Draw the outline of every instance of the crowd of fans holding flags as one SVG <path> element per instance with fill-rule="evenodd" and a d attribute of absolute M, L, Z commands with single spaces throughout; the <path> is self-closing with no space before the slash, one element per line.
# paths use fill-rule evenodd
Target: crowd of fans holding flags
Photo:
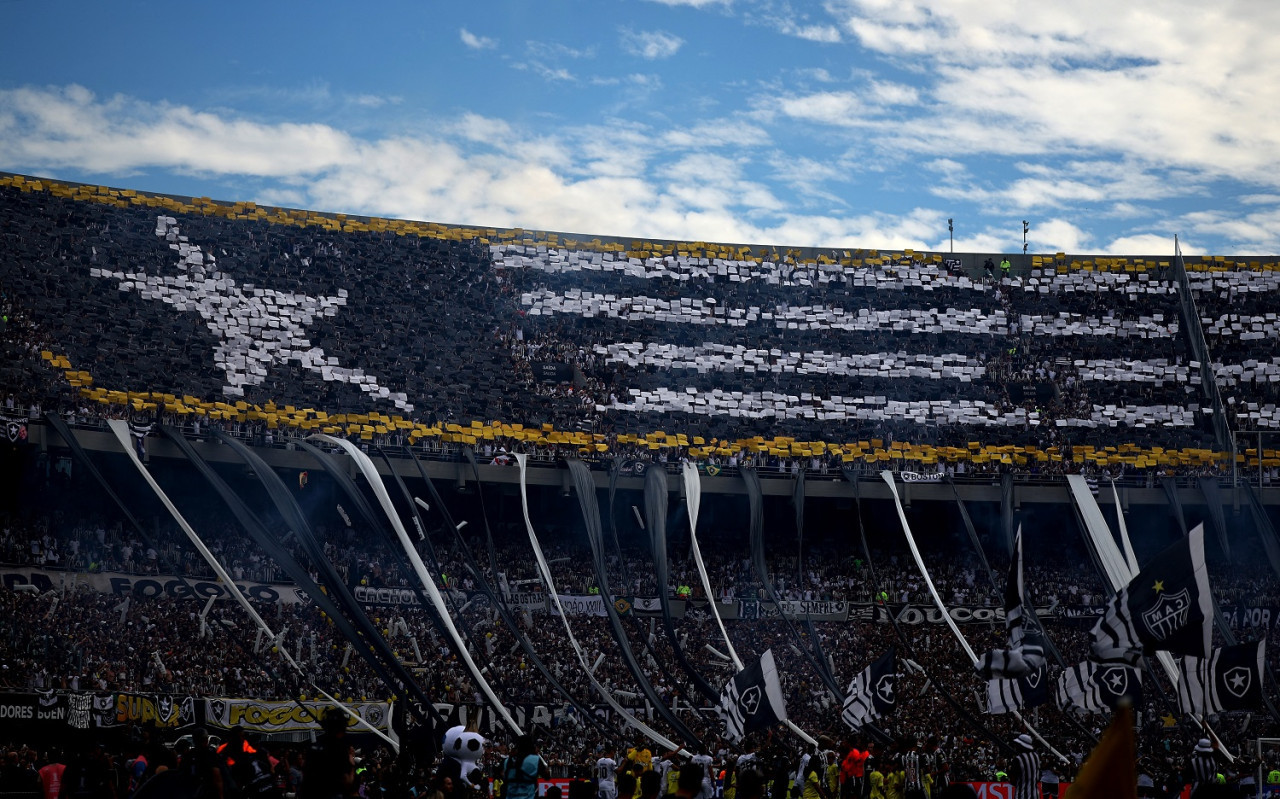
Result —
<path fill-rule="evenodd" d="M 0 590 L 4 688 L 43 691 L 138 691 L 180 696 L 241 696 L 287 699 L 304 690 L 270 655 L 238 608 L 220 601 L 203 617 L 199 601 L 107 594 L 65 584 L 44 592 Z M 856 733 L 841 721 L 841 697 L 830 697 L 779 619 L 728 622 L 733 645 L 746 663 L 768 651 L 775 658 L 788 717 L 798 728 L 822 735 L 825 764 L 843 761 L 851 750 L 873 753 L 864 779 L 905 780 L 910 757 L 929 752 L 935 789 L 944 781 L 991 781 L 1011 770 L 1022 728 L 1007 715 L 984 715 L 990 700 L 982 679 L 942 624 L 892 626 L 882 621 L 812 623 L 843 686 L 882 653 L 897 650 L 895 693 L 906 700 Z M 540 679 L 512 635 L 476 595 L 459 542 L 437 541 L 441 584 L 504 703 L 514 706 L 542 704 L 550 708 L 549 723 L 538 728 L 543 754 L 557 776 L 567 777 L 602 758 L 618 758 L 627 748 L 655 747 L 625 726 L 606 731 L 587 723 Z M 207 567 L 175 555 L 181 546 L 169 533 L 147 542 L 132 536 L 117 522 L 59 513 L 28 519 L 8 519 L 0 532 L 0 553 L 7 565 L 73 573 L 104 567 L 141 576 L 178 573 L 207 578 Z M 820 543 L 799 580 L 793 556 L 770 553 L 775 588 L 783 598 L 872 601 L 895 613 L 904 604 L 928 605 L 922 581 L 902 546 L 876 546 L 868 564 L 858 552 L 825 551 Z M 727 739 L 723 722 L 679 674 L 671 641 L 639 619 L 628 633 L 638 651 L 649 641 L 646 675 L 702 741 L 718 770 L 731 767 L 748 750 L 764 764 L 773 795 L 793 780 L 801 755 L 813 748 L 778 727 L 736 743 Z M 1089 651 L 1089 630 L 1104 604 L 1102 584 L 1079 553 L 1060 553 L 1058 561 L 1033 543 L 1026 574 L 1035 605 L 1075 611 L 1045 617 L 1044 631 L 1069 664 Z M 477 686 L 423 611 L 407 608 L 367 607 L 368 612 L 406 661 L 417 664 L 425 693 L 449 705 L 480 707 Z M 282 643 L 331 680 L 330 691 L 350 699 L 386 693 L 380 682 L 313 607 L 300 602 L 262 609 L 288 635 Z M 1140 720 L 1141 769 L 1157 784 L 1177 782 L 1188 754 L 1205 733 L 1167 702 L 1174 692 L 1158 673 L 1146 673 Z M 1069 782 L 1106 717 L 1056 709 L 1051 702 L 1025 711 L 1063 763 L 1036 742 L 1044 769 Z M 991 580 L 974 556 L 945 550 L 929 552 L 930 574 L 946 605 L 1002 606 L 1003 579 Z M 356 532 L 338 527 L 326 535 L 326 552 L 352 586 L 404 588 L 413 579 L 361 543 Z M 520 625 L 550 669 L 586 708 L 599 706 L 552 617 L 523 615 Z M 634 686 L 602 618 L 573 616 L 572 631 L 596 663 L 595 673 L 609 690 L 634 695 Z M 690 661 L 718 688 L 734 671 L 717 650 L 719 635 L 706 611 L 687 613 L 676 622 Z M 1220 769 L 1239 777 L 1252 772 L 1241 743 L 1273 725 L 1257 707 L 1253 715 L 1217 714 L 1211 719 L 1225 749 L 1246 757 Z M 706 567 L 722 598 L 759 599 L 762 588 L 741 556 L 711 555 Z M 579 549 L 563 543 L 549 549 L 560 592 L 590 593 L 596 581 Z M 1269 580 L 1256 569 L 1215 567 L 1213 589 L 1224 606 L 1241 599 L 1265 604 L 1266 596 L 1248 593 Z M 627 550 L 610 564 L 610 581 L 631 596 L 647 596 L 654 587 L 644 552 Z M 538 587 L 518 542 L 500 536 L 494 555 L 502 578 L 489 574 L 495 585 Z M 252 557 L 228 526 L 210 526 L 209 546 L 249 580 L 275 576 L 251 570 Z M 397 774 L 390 754 L 364 743 L 367 780 L 428 781 L 429 771 Z M 675 556 L 667 592 L 674 598 L 698 599 L 702 592 L 691 561 Z M 969 624 L 964 631 L 976 651 L 1006 647 L 1006 630 L 1000 624 Z M 496 723 L 487 730 L 493 751 L 504 752 L 508 734 Z M 940 686 L 952 695 L 960 711 L 939 699 Z M 1240 626 L 1235 632 L 1247 638 L 1264 631 Z M 643 703 L 624 702 L 632 711 L 644 714 Z M 469 542 L 478 553 L 484 541 Z"/>

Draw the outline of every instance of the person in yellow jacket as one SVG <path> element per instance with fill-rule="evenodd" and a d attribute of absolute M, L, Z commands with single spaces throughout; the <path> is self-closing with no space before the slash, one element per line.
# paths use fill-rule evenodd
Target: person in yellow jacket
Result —
<path fill-rule="evenodd" d="M 905 779 L 905 774 L 899 763 L 895 762 L 885 774 L 885 799 L 904 799 Z"/>
<path fill-rule="evenodd" d="M 886 799 L 886 795 L 884 790 L 885 776 L 880 767 L 879 762 L 873 764 L 868 766 L 868 770 L 867 777 L 869 789 L 869 799 Z"/>

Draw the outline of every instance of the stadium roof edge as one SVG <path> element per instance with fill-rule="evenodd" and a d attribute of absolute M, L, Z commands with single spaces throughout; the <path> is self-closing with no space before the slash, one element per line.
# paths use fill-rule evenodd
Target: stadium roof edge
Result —
<path fill-rule="evenodd" d="M 336 223 L 352 221 L 360 224 L 427 225 L 454 231 L 491 232 L 491 236 L 505 243 L 529 243 L 563 247 L 571 241 L 576 248 L 631 252 L 727 251 L 743 255 L 743 259 L 786 258 L 807 262 L 827 258 L 835 259 L 897 258 L 914 255 L 938 261 L 957 259 L 966 269 L 979 267 L 978 259 L 1008 257 L 1016 267 L 1031 267 L 1039 259 L 1050 258 L 1046 266 L 1056 263 L 1090 263 L 1113 260 L 1134 263 L 1170 261 L 1173 257 L 1173 239 L 1168 253 L 1125 257 L 1087 253 L 1010 253 L 988 252 L 953 253 L 906 250 L 882 250 L 876 247 L 809 246 L 799 247 L 777 244 L 688 241 L 562 231 L 550 231 L 413 220 L 263 205 L 244 200 L 234 201 L 151 192 L 4 171 L 0 171 L 0 185 L 20 184 L 64 187 L 75 190 L 91 188 L 117 194 L 124 192 L 147 198 L 160 198 L 187 205 L 213 205 L 223 208 L 252 205 L 256 209 L 302 218 L 326 219 Z M 1279 256 L 1234 256 L 1231 260 L 1236 263 L 1254 261 L 1280 262 Z M 1224 261 L 1222 256 L 1189 256 L 1187 260 Z"/>

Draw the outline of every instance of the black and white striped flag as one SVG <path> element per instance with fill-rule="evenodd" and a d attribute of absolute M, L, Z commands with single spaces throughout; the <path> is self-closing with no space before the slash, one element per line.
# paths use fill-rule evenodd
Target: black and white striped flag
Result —
<path fill-rule="evenodd" d="M 1091 659 L 1098 662 L 1121 662 L 1134 667 L 1145 654 L 1161 651 L 1204 658 L 1209 656 L 1211 649 L 1211 600 L 1204 554 L 1203 525 L 1198 525 L 1193 531 L 1158 555 L 1109 601 L 1105 614 L 1092 630 Z"/>
<path fill-rule="evenodd" d="M 1253 707 L 1262 701 L 1262 680 L 1265 651 L 1265 640 L 1215 649 L 1210 658 L 1184 657 L 1179 666 L 1178 702 L 1181 713 L 1207 715 Z"/>
<path fill-rule="evenodd" d="M 892 711 L 896 705 L 896 651 L 892 646 L 887 652 L 857 675 L 850 684 L 843 706 L 842 719 L 851 729 L 858 730 L 871 721 Z"/>
<path fill-rule="evenodd" d="M 1077 707 L 1089 712 L 1099 713 L 1115 709 L 1126 696 L 1135 708 L 1142 704 L 1141 671 L 1118 664 L 1095 664 L 1087 661 L 1066 669 L 1058 678 L 1056 688 L 1056 700 L 1059 708 Z"/>
<path fill-rule="evenodd" d="M 1012 678 L 1024 675 L 1043 666 L 1045 662 L 1042 629 L 1033 607 L 1025 603 L 1021 526 L 1014 539 L 1014 547 L 1006 583 L 1005 602 L 1005 622 L 1009 638 L 1009 647 L 991 650 L 985 653 L 977 668 L 984 677 Z"/>
<path fill-rule="evenodd" d="M 771 650 L 766 650 L 759 660 L 743 669 L 725 685 L 717 712 L 726 724 L 726 737 L 733 742 L 741 741 L 746 734 L 772 726 L 787 719 L 787 712 L 775 663 Z"/>
<path fill-rule="evenodd" d="M 1016 678 L 994 678 L 987 682 L 987 714 L 1000 714 L 1044 704 L 1048 701 L 1047 668 L 1043 665 Z"/>

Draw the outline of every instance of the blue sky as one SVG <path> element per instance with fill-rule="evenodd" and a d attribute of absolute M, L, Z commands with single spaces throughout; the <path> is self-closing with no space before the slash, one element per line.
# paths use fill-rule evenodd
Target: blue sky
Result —
<path fill-rule="evenodd" d="M 822 246 L 947 249 L 947 218 L 954 218 L 956 251 L 1018 250 L 1025 218 L 1033 252 L 1167 254 L 1177 233 L 1187 253 L 1276 254 L 1280 248 L 1280 4 L 1268 2 L 957 0 L 834 0 L 817 4 L 762 0 L 597 0 L 574 2 L 174 4 L 4 1 L 0 1 L 0 169 L 163 192 L 446 222 L 639 237 Z"/>

